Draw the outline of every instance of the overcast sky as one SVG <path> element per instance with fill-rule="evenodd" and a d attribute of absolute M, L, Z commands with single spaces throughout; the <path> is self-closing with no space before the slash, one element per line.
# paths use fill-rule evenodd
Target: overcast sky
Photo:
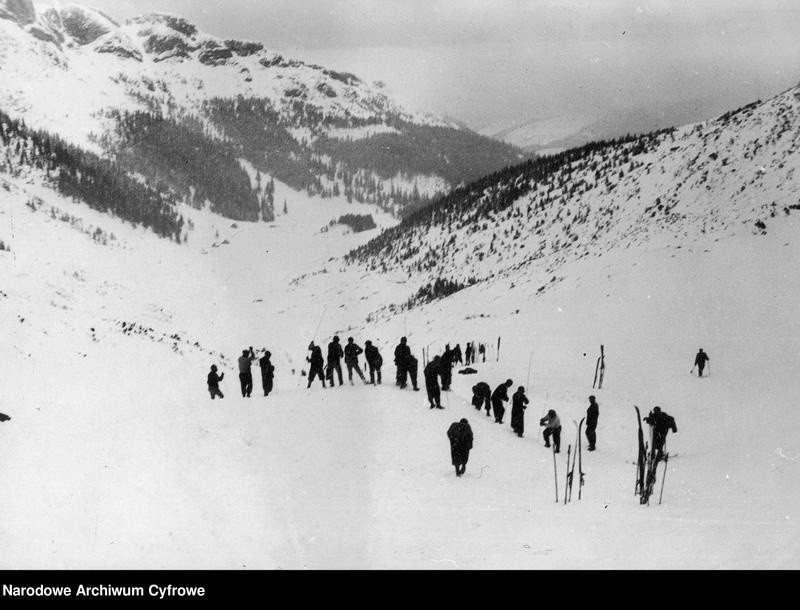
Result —
<path fill-rule="evenodd" d="M 368 80 L 383 80 L 397 99 L 414 107 L 448 114 L 475 127 L 566 115 L 600 117 L 631 109 L 691 106 L 697 114 L 715 114 L 776 93 L 800 82 L 800 3 L 796 0 L 649 0 L 563 0 L 559 1 L 517 0 L 85 0 L 120 20 L 149 11 L 172 12 L 194 21 L 200 29 L 219 36 L 257 40 L 283 54 L 350 71 Z"/>

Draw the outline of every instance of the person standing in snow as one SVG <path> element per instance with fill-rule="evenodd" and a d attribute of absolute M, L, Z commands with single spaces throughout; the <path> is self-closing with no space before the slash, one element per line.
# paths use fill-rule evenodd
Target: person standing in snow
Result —
<path fill-rule="evenodd" d="M 707 361 L 711 361 L 709 357 L 702 348 L 700 348 L 695 358 L 694 363 L 698 370 L 698 376 L 701 377 L 703 376 L 703 371 L 705 367 Z"/>
<path fill-rule="evenodd" d="M 480 382 L 472 388 L 473 393 L 472 404 L 479 412 L 483 406 L 486 411 L 486 415 L 490 417 L 491 411 L 491 394 L 492 394 L 490 386 L 484 382 Z"/>
<path fill-rule="evenodd" d="M 486 361 L 486 349 L 484 344 L 483 343 L 479 343 L 478 352 L 482 357 L 482 362 L 485 363 Z"/>
<path fill-rule="evenodd" d="M 406 337 L 402 337 L 395 350 L 395 357 L 394 361 L 397 367 L 396 380 L 396 384 L 403 390 L 407 385 L 408 376 L 411 376 L 412 386 L 415 391 L 420 391 L 417 385 L 418 361 L 411 353 Z"/>
<path fill-rule="evenodd" d="M 552 437 L 554 445 L 554 453 L 560 453 L 560 444 L 561 426 L 560 419 L 556 413 L 556 410 L 549 410 L 547 415 L 540 420 L 540 426 L 544 426 L 545 428 L 543 435 L 545 442 L 545 447 L 550 447 L 550 438 Z"/>
<path fill-rule="evenodd" d="M 271 352 L 267 351 L 265 347 L 264 354 L 259 360 L 259 364 L 261 372 L 262 385 L 265 397 L 269 395 L 273 389 L 274 367 L 270 360 L 271 356 Z"/>
<path fill-rule="evenodd" d="M 502 424 L 505 411 L 503 403 L 509 401 L 508 391 L 514 382 L 510 379 L 497 387 L 492 394 L 491 399 L 495 422 Z"/>
<path fill-rule="evenodd" d="M 306 360 L 310 363 L 310 368 L 307 389 L 311 387 L 313 380 L 318 376 L 323 388 L 325 388 L 325 378 L 323 370 L 324 362 L 321 347 L 315 345 L 313 341 L 309 345 L 308 350 L 312 352 Z"/>
<path fill-rule="evenodd" d="M 453 364 L 463 365 L 462 351 L 460 344 L 457 344 L 453 350 Z"/>
<path fill-rule="evenodd" d="M 367 383 L 358 363 L 358 357 L 363 351 L 361 347 L 354 343 L 354 338 L 349 336 L 348 342 L 344 349 L 344 358 L 348 374 L 348 378 L 351 385 L 353 385 L 353 371 L 354 369 L 364 384 L 366 385 Z"/>
<path fill-rule="evenodd" d="M 443 409 L 441 405 L 441 392 L 438 379 L 440 373 L 441 359 L 437 354 L 430 363 L 428 363 L 423 372 L 425 380 L 427 395 L 430 405 L 430 409 L 438 408 Z"/>
<path fill-rule="evenodd" d="M 371 341 L 367 340 L 365 344 L 364 352 L 368 367 L 370 376 L 370 384 L 375 385 L 377 375 L 377 384 L 381 385 L 381 369 L 383 360 L 378 348 L 373 345 Z"/>
<path fill-rule="evenodd" d="M 239 376 L 241 388 L 242 397 L 250 397 L 251 395 L 253 384 L 253 380 L 251 370 L 251 362 L 257 359 L 256 358 L 252 346 L 248 349 L 243 350 L 242 355 L 238 359 Z"/>
<path fill-rule="evenodd" d="M 439 373 L 441 380 L 441 391 L 450 391 L 452 379 L 453 352 L 450 348 L 449 344 L 447 344 L 439 362 Z"/>
<path fill-rule="evenodd" d="M 338 336 L 334 336 L 332 341 L 328 346 L 327 364 L 330 371 L 329 375 L 330 375 L 329 379 L 332 388 L 334 384 L 334 372 L 338 373 L 339 386 L 343 386 L 343 375 L 340 361 L 344 354 Z"/>
<path fill-rule="evenodd" d="M 451 452 L 451 461 L 456 471 L 458 478 L 464 474 L 470 451 L 473 447 L 473 434 L 471 428 L 467 419 L 461 419 L 460 422 L 454 422 L 447 431 L 447 435 L 450 442 Z"/>
<path fill-rule="evenodd" d="M 473 360 L 473 347 L 471 342 L 467 342 L 465 348 L 465 363 L 467 366 L 471 364 Z"/>
<path fill-rule="evenodd" d="M 655 456 L 657 461 L 663 458 L 663 451 L 667 436 L 670 429 L 673 433 L 677 433 L 677 428 L 675 420 L 673 417 L 662 411 L 660 407 L 656 406 L 644 420 L 647 423 L 652 427 L 653 439 L 653 444 L 651 454 Z"/>
<path fill-rule="evenodd" d="M 528 399 L 525 395 L 525 389 L 521 385 L 513 395 L 512 400 L 511 425 L 512 429 L 520 438 L 523 437 L 524 431 L 524 411 L 529 403 Z"/>
<path fill-rule="evenodd" d="M 596 448 L 596 432 L 599 416 L 599 406 L 594 395 L 589 397 L 589 406 L 586 413 L 586 428 L 585 433 L 588 443 L 588 451 L 594 451 Z"/>
<path fill-rule="evenodd" d="M 224 398 L 224 396 L 219 388 L 219 382 L 223 380 L 224 376 L 224 372 L 218 376 L 217 371 L 218 369 L 216 365 L 211 365 L 209 373 L 207 377 L 207 384 L 211 399 L 214 401 L 215 397 Z"/>

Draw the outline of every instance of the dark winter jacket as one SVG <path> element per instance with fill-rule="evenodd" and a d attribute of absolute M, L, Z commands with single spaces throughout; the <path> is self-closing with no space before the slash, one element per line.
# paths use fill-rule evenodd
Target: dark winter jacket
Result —
<path fill-rule="evenodd" d="M 336 342 L 331 342 L 328 347 L 328 363 L 334 365 L 338 364 L 340 360 L 343 356 L 343 351 L 340 343 Z"/>
<path fill-rule="evenodd" d="M 491 396 L 492 402 L 504 401 L 508 401 L 508 386 L 505 384 L 500 384 L 494 391 Z"/>
<path fill-rule="evenodd" d="M 492 393 L 490 387 L 487 383 L 483 382 L 478 382 L 473 388 L 473 396 L 478 397 L 482 399 L 487 398 L 491 398 Z"/>
<path fill-rule="evenodd" d="M 662 434 L 666 433 L 668 430 L 672 430 L 673 433 L 677 433 L 677 428 L 676 423 L 673 417 L 662 411 L 660 412 L 656 412 L 652 411 L 648 416 L 644 418 L 644 421 L 653 427 L 655 433 Z"/>
<path fill-rule="evenodd" d="M 274 375 L 274 367 L 271 363 L 270 358 L 264 355 L 259 361 L 259 365 L 261 369 L 262 377 L 268 378 L 272 378 Z"/>
<path fill-rule="evenodd" d="M 695 365 L 698 366 L 704 366 L 706 362 L 710 360 L 709 356 L 704 352 L 698 352 L 695 359 Z"/>
<path fill-rule="evenodd" d="M 354 343 L 348 343 L 344 349 L 344 356 L 345 362 L 353 363 L 357 362 L 359 355 L 363 352 L 362 348 Z"/>
<path fill-rule="evenodd" d="M 224 373 L 218 375 L 215 371 L 210 371 L 207 377 L 208 388 L 218 388 L 219 383 L 224 377 Z"/>
<path fill-rule="evenodd" d="M 312 366 L 318 366 L 320 367 L 325 363 L 322 354 L 321 347 L 317 346 L 314 346 L 311 351 L 311 356 L 308 360 Z"/>
<path fill-rule="evenodd" d="M 240 373 L 251 373 L 251 362 L 256 358 L 252 355 L 248 356 L 243 355 L 238 358 L 238 367 Z"/>
<path fill-rule="evenodd" d="M 407 344 L 405 345 L 401 343 L 396 347 L 394 355 L 395 357 L 394 362 L 398 365 L 405 365 L 409 360 L 411 356 L 411 351 Z"/>
<path fill-rule="evenodd" d="M 587 409 L 586 416 L 586 426 L 587 430 L 591 430 L 596 428 L 598 423 L 599 415 L 599 406 L 597 402 L 593 402 Z"/>
<path fill-rule="evenodd" d="M 447 433 L 452 449 L 460 451 L 470 451 L 473 447 L 473 435 L 470 425 L 459 422 L 454 422 L 449 428 Z"/>
<path fill-rule="evenodd" d="M 439 388 L 438 376 L 440 372 L 440 367 L 441 361 L 436 362 L 432 361 L 425 366 L 423 373 L 425 380 L 426 386 L 430 388 Z"/>
<path fill-rule="evenodd" d="M 529 404 L 529 400 L 524 394 L 518 391 L 513 394 L 512 399 L 512 413 L 517 410 L 521 413 L 526 407 L 525 405 Z"/>
<path fill-rule="evenodd" d="M 369 364 L 375 368 L 381 368 L 383 360 L 379 352 L 378 348 L 373 345 L 370 345 L 364 349 L 364 353 L 366 360 Z"/>

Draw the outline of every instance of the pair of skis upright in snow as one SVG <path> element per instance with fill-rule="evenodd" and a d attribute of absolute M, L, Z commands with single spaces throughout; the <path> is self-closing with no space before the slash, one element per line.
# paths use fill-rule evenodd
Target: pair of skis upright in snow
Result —
<path fill-rule="evenodd" d="M 669 455 L 665 452 L 656 452 L 653 446 L 652 427 L 651 432 L 650 447 L 645 443 L 641 417 L 638 406 L 634 406 L 637 415 L 638 429 L 638 452 L 635 491 L 635 495 L 639 495 L 640 503 L 649 505 L 657 479 L 657 471 L 658 465 L 663 459 L 664 465 L 659 501 L 661 505 Z M 666 438 L 664 445 L 666 447 Z"/>
<path fill-rule="evenodd" d="M 572 445 L 568 445 L 566 479 L 564 493 L 564 505 L 571 500 L 576 461 L 578 466 L 579 481 L 578 496 L 579 501 L 582 496 L 582 488 L 584 484 L 584 473 L 582 470 L 582 446 L 581 431 L 585 418 L 581 418 L 580 423 L 573 421 L 577 428 L 576 451 L 572 453 Z M 558 503 L 557 476 L 556 472 L 556 500 Z M 555 443 L 553 447 L 554 455 L 554 469 L 555 467 Z"/>

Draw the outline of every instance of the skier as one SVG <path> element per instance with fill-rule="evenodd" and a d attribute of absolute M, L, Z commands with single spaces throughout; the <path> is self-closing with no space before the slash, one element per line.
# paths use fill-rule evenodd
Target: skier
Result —
<path fill-rule="evenodd" d="M 521 438 L 524 433 L 524 412 L 529 401 L 525 394 L 525 388 L 521 385 L 513 395 L 512 400 L 511 425 L 513 431 Z"/>
<path fill-rule="evenodd" d="M 219 388 L 219 382 L 222 381 L 224 377 L 224 373 L 217 375 L 217 366 L 212 364 L 207 379 L 208 390 L 212 400 L 217 396 L 220 398 L 225 398 Z"/>
<path fill-rule="evenodd" d="M 315 345 L 313 341 L 309 345 L 308 350 L 312 352 L 306 359 L 310 364 L 310 370 L 307 388 L 310 388 L 315 377 L 319 377 L 323 388 L 325 388 L 325 378 L 323 370 L 324 361 L 322 353 L 321 347 Z"/>
<path fill-rule="evenodd" d="M 353 386 L 353 381 L 352 377 L 353 371 L 354 369 L 364 384 L 366 385 L 367 383 L 358 363 L 358 357 L 363 351 L 361 347 L 354 343 L 353 337 L 349 337 L 348 342 L 344 349 L 344 358 L 347 369 L 349 382 Z"/>
<path fill-rule="evenodd" d="M 698 369 L 698 376 L 701 377 L 703 376 L 703 371 L 705 367 L 707 361 L 711 361 L 709 357 L 702 348 L 700 348 L 695 358 L 694 364 Z"/>
<path fill-rule="evenodd" d="M 496 423 L 502 424 L 503 417 L 505 413 L 505 409 L 503 402 L 508 402 L 508 390 L 513 385 L 513 381 L 509 379 L 495 389 L 491 396 L 491 402 Z"/>
<path fill-rule="evenodd" d="M 460 345 L 461 344 L 457 344 L 453 350 L 453 364 L 457 363 L 460 365 L 464 364 L 462 356 L 462 351 Z"/>
<path fill-rule="evenodd" d="M 473 346 L 471 342 L 467 342 L 465 349 L 465 364 L 470 365 L 473 360 Z"/>
<path fill-rule="evenodd" d="M 332 341 L 328 346 L 328 350 L 327 363 L 330 368 L 329 379 L 332 388 L 334 384 L 334 372 L 338 373 L 339 386 L 343 386 L 343 376 L 340 361 L 343 356 L 343 352 L 338 335 L 334 336 Z"/>
<path fill-rule="evenodd" d="M 491 409 L 491 394 L 492 394 L 490 386 L 484 382 L 480 382 L 471 388 L 473 392 L 472 403 L 479 412 L 483 406 L 486 411 L 486 415 L 490 417 Z"/>
<path fill-rule="evenodd" d="M 656 457 L 656 462 L 660 460 L 663 456 L 663 451 L 667 435 L 671 429 L 673 433 L 677 433 L 677 426 L 674 418 L 661 410 L 660 406 L 656 406 L 647 417 L 643 420 L 650 425 L 652 429 L 653 439 L 651 454 Z"/>
<path fill-rule="evenodd" d="M 586 428 L 585 433 L 588 443 L 587 451 L 594 451 L 596 448 L 596 429 L 599 417 L 599 406 L 594 395 L 589 397 L 589 406 L 586 413 Z"/>
<path fill-rule="evenodd" d="M 554 449 L 555 454 L 560 452 L 560 445 L 561 423 L 559 418 L 555 411 L 556 410 L 549 410 L 547 415 L 540 420 L 540 426 L 544 426 L 545 428 L 543 435 L 545 442 L 545 447 L 550 447 L 550 438 L 553 437 Z"/>
<path fill-rule="evenodd" d="M 464 474 L 470 451 L 473 446 L 473 434 L 467 419 L 461 419 L 460 422 L 456 422 L 452 423 L 447 432 L 451 448 L 451 461 L 456 470 L 456 475 L 459 477 Z"/>
<path fill-rule="evenodd" d="M 375 378 L 377 373 L 377 384 L 381 385 L 381 369 L 383 360 L 377 347 L 373 346 L 372 341 L 366 340 L 365 345 L 364 352 L 368 367 L 370 376 L 370 384 L 375 385 Z"/>
<path fill-rule="evenodd" d="M 450 348 L 449 344 L 447 344 L 443 353 L 440 359 L 439 368 L 439 374 L 441 378 L 441 387 L 442 391 L 450 391 L 450 387 L 452 380 L 453 352 Z"/>
<path fill-rule="evenodd" d="M 252 392 L 253 382 L 251 370 L 251 362 L 256 359 L 252 346 L 248 349 L 243 350 L 242 355 L 238 359 L 239 374 L 242 396 L 245 397 L 250 397 Z"/>
<path fill-rule="evenodd" d="M 272 353 L 264 349 L 264 354 L 260 360 L 259 358 L 259 364 L 261 372 L 262 385 L 265 397 L 269 395 L 273 388 L 274 368 L 270 360 Z"/>
<path fill-rule="evenodd" d="M 437 355 L 428 363 L 423 372 L 425 381 L 427 395 L 430 405 L 430 409 L 438 408 L 443 409 L 441 405 L 441 392 L 438 379 L 440 373 L 441 363 L 441 358 Z"/>

